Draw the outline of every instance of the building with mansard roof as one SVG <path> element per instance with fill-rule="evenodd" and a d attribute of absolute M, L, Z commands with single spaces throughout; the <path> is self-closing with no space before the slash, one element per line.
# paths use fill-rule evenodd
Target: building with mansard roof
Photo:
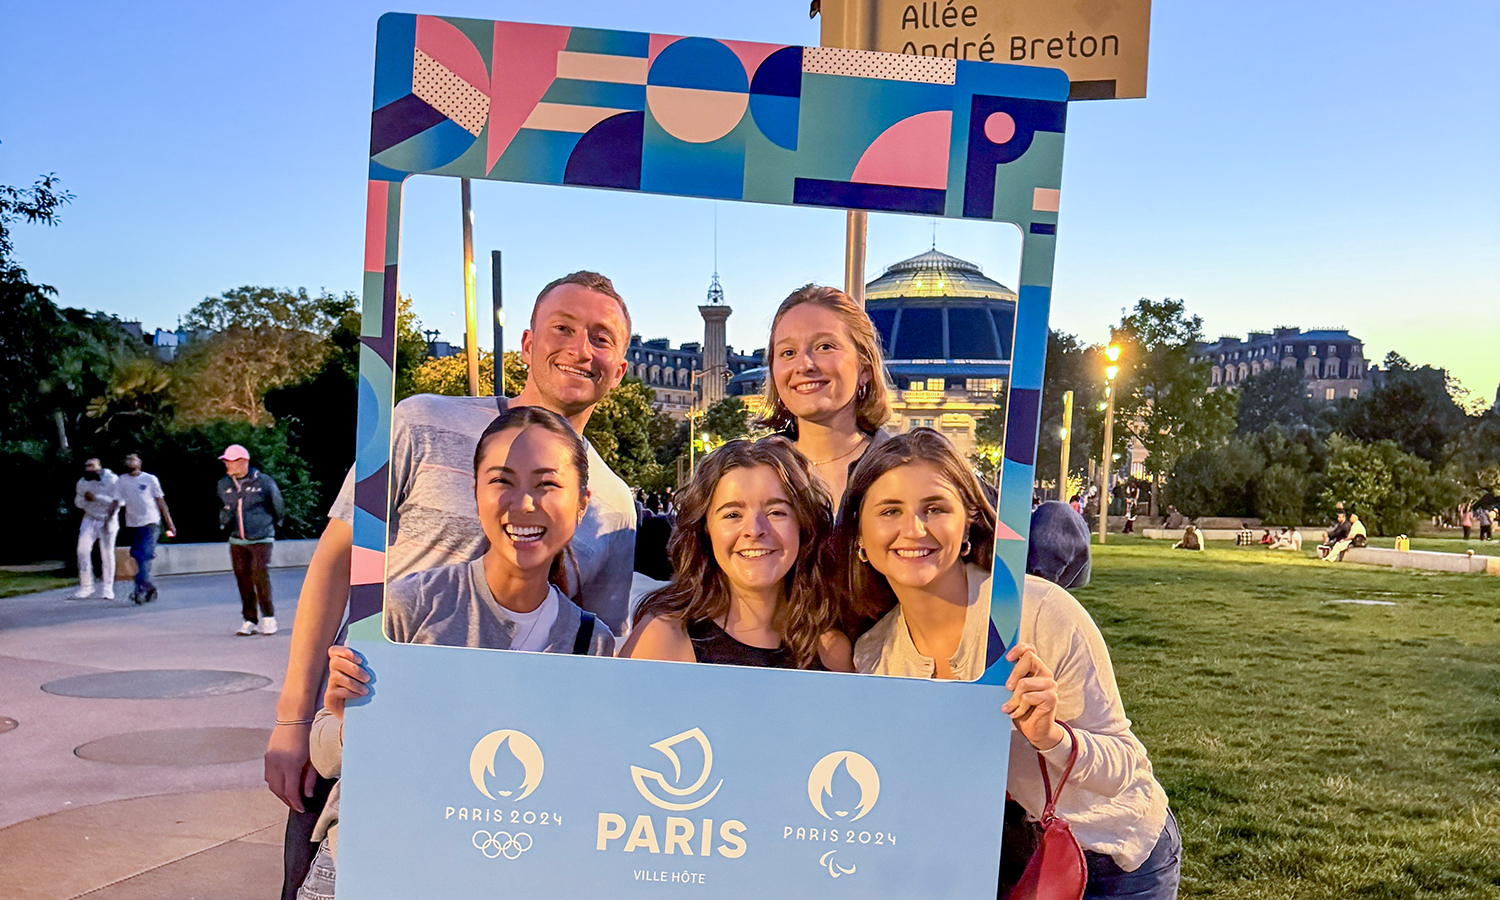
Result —
<path fill-rule="evenodd" d="M 1309 398 L 1324 401 L 1355 397 L 1373 387 L 1373 368 L 1364 357 L 1362 341 L 1344 329 L 1320 329 L 1303 332 L 1300 328 L 1280 327 L 1268 332 L 1250 332 L 1245 340 L 1226 335 L 1215 342 L 1198 344 L 1196 358 L 1210 364 L 1210 390 L 1235 386 L 1256 375 L 1278 369 L 1296 370 L 1303 377 Z"/>

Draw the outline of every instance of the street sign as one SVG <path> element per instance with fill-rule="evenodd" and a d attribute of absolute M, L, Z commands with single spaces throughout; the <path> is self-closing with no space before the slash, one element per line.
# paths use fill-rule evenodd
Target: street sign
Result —
<path fill-rule="evenodd" d="M 913 3 L 895 0 L 821 0 L 821 40 L 822 46 L 1059 68 L 1070 76 L 1072 100 L 1141 98 L 1146 97 L 1150 10 L 1150 0 L 922 0 Z"/>

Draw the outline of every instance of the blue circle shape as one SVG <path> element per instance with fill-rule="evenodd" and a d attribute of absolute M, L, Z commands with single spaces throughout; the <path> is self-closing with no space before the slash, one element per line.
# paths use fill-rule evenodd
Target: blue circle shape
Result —
<path fill-rule="evenodd" d="M 648 85 L 655 86 L 747 93 L 749 89 L 748 79 L 743 64 L 735 53 L 719 41 L 703 38 L 684 38 L 664 48 L 653 62 L 648 73 Z"/>

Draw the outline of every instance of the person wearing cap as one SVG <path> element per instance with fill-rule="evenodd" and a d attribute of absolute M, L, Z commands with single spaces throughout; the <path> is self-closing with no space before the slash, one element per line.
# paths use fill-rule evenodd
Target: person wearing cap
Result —
<path fill-rule="evenodd" d="M 219 458 L 224 462 L 226 474 L 218 483 L 218 494 L 221 501 L 220 527 L 227 532 L 231 559 L 242 604 L 243 623 L 236 635 L 249 636 L 258 633 L 272 636 L 278 629 L 274 613 L 268 569 L 274 542 L 276 524 L 284 516 L 284 502 L 278 486 L 272 478 L 250 465 L 250 453 L 241 444 L 231 444 Z"/>

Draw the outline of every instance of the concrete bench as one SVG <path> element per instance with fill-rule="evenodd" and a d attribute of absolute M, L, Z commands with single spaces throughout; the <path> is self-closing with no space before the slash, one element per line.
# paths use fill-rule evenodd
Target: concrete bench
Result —
<path fill-rule="evenodd" d="M 1237 528 L 1231 529 L 1199 528 L 1198 532 L 1201 538 L 1208 541 L 1223 541 L 1234 542 L 1240 530 Z M 1185 529 L 1179 528 L 1175 529 L 1147 528 L 1140 532 L 1142 536 L 1148 539 L 1165 540 L 1176 542 L 1182 539 Z"/>
<path fill-rule="evenodd" d="M 233 570 L 227 542 L 211 543 L 164 543 L 157 546 L 152 568 L 152 576 L 227 572 Z M 276 540 L 270 565 L 274 568 L 305 567 L 310 563 L 317 540 Z M 128 542 L 121 542 L 118 546 L 128 549 Z"/>
<path fill-rule="evenodd" d="M 1362 548 L 1351 548 L 1344 553 L 1343 561 L 1368 565 L 1459 573 L 1484 573 L 1500 575 L 1500 557 L 1429 551 L 1399 551 L 1392 549 L 1366 547 Z"/>

